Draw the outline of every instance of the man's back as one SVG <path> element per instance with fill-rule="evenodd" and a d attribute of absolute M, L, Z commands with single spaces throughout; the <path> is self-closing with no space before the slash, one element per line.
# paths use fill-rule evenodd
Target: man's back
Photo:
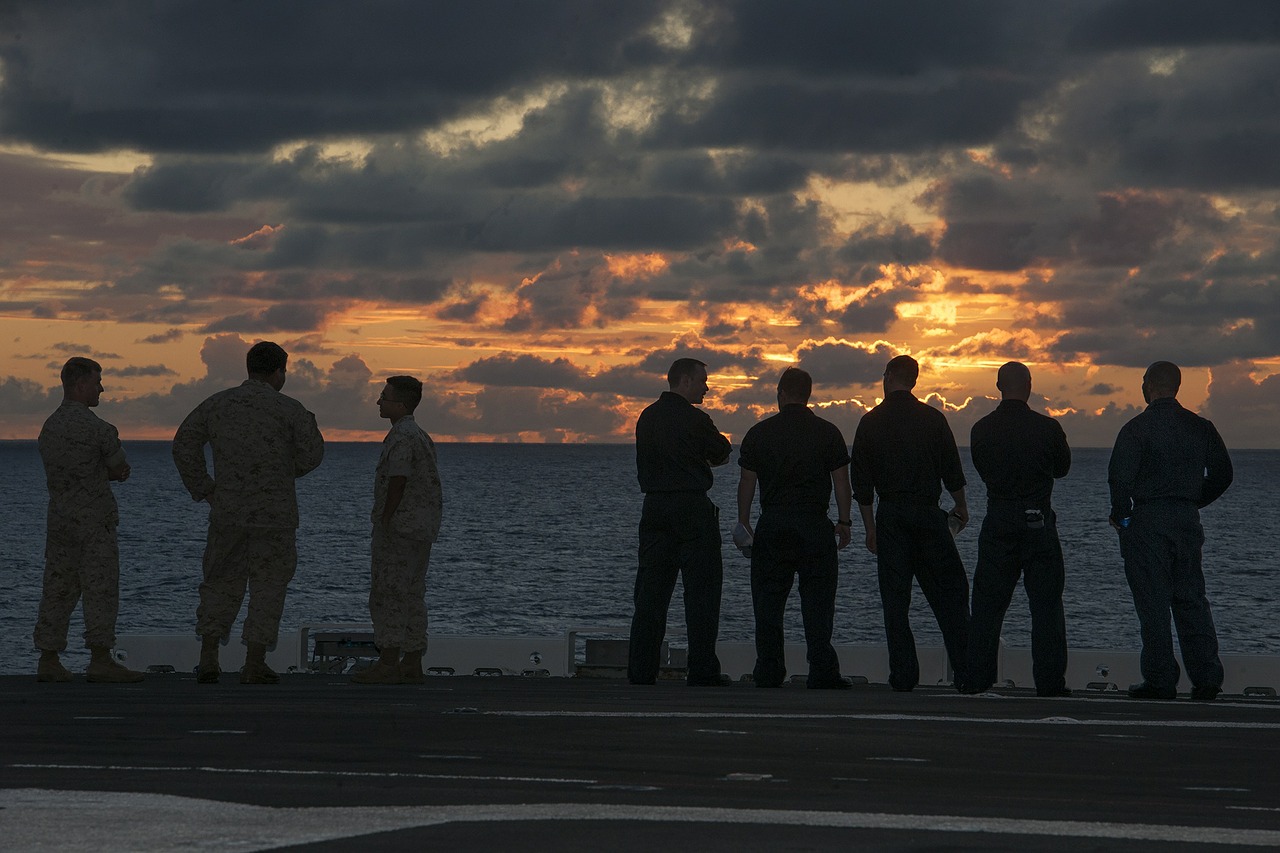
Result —
<path fill-rule="evenodd" d="M 323 456 L 323 442 L 312 414 L 294 399 L 280 393 L 264 382 L 248 379 L 241 385 L 212 395 L 189 415 L 174 437 L 173 455 L 186 486 L 194 493 L 206 494 L 208 485 L 203 450 L 206 443 L 212 447 L 216 487 L 208 497 L 211 507 L 211 522 L 238 526 L 297 527 L 298 517 L 294 480 L 318 466 Z"/>
<path fill-rule="evenodd" d="M 86 405 L 65 400 L 45 422 L 39 435 L 38 444 L 46 475 L 46 482 L 50 498 L 49 517 L 68 524 L 115 523 L 118 519 L 117 505 L 109 485 L 107 458 L 121 452 L 116 428 L 100 419 Z"/>
<path fill-rule="evenodd" d="M 732 452 L 729 442 L 716 428 L 709 415 L 674 393 L 667 391 L 643 411 L 637 421 L 635 430 L 637 471 L 640 487 L 645 493 L 707 491 L 712 485 L 711 466 L 726 462 Z"/>
<path fill-rule="evenodd" d="M 1120 431 L 1110 460 L 1109 475 L 1113 501 L 1113 518 L 1120 519 L 1128 514 L 1128 498 L 1138 502 L 1165 500 L 1189 502 L 1201 508 L 1216 500 L 1232 482 L 1233 472 L 1229 456 L 1219 434 L 1211 422 L 1184 408 L 1171 396 L 1152 401 L 1148 408 L 1128 422 Z"/>
<path fill-rule="evenodd" d="M 908 391 L 894 391 L 860 420 L 853 444 L 852 473 L 854 496 L 859 504 L 871 504 L 873 487 L 882 499 L 906 503 L 936 504 L 944 485 L 951 493 L 964 487 L 965 480 L 954 438 L 942 412 L 918 400 Z"/>
<path fill-rule="evenodd" d="M 1064 432 L 1056 420 L 1033 410 L 1023 401 L 1006 399 L 992 412 L 975 423 L 971 431 L 970 447 L 974 466 L 987 487 L 988 498 L 997 500 L 1048 501 L 1051 495 L 1054 479 L 1065 476 L 1070 466 L 1070 452 Z"/>
<path fill-rule="evenodd" d="M 843 437 L 836 425 L 820 417 L 804 404 L 790 404 L 774 415 L 758 423 L 747 432 L 740 449 L 740 466 L 757 474 L 760 485 L 760 504 L 763 511 L 807 511 L 827 512 L 832 489 L 831 472 L 848 463 L 848 456 Z"/>

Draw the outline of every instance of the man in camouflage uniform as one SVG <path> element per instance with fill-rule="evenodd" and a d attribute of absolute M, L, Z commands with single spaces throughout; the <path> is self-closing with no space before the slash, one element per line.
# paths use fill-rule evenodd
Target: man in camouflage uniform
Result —
<path fill-rule="evenodd" d="M 371 572 L 369 606 L 380 659 L 371 667 L 353 676 L 353 681 L 363 684 L 423 683 L 422 659 L 427 647 L 427 613 L 425 603 L 425 581 L 432 544 L 437 538 L 442 516 L 442 492 L 432 438 L 417 425 L 412 414 L 422 397 L 422 382 L 410 376 L 390 376 L 378 401 L 379 416 L 392 422 L 375 472 Z"/>
<path fill-rule="evenodd" d="M 248 379 L 241 385 L 212 395 L 191 412 L 174 435 L 173 458 L 184 483 L 194 500 L 211 504 L 196 629 L 203 642 L 197 680 L 201 683 L 216 683 L 220 674 L 218 644 L 226 642 L 248 587 L 250 600 L 242 634 L 247 650 L 241 684 L 275 684 L 280 678 L 265 662 L 266 650 L 275 646 L 288 583 L 297 569 L 296 534 L 298 516 L 295 481 L 321 464 L 324 442 L 313 415 L 297 401 L 279 392 L 286 380 L 287 353 L 273 341 L 255 343 L 246 356 Z M 205 444 L 212 446 L 214 477 L 209 476 L 204 453 Z"/>
<path fill-rule="evenodd" d="M 37 442 L 45 470 L 49 496 L 43 590 L 33 642 L 41 652 L 36 676 L 39 682 L 70 682 L 72 674 L 61 664 L 58 653 L 66 648 L 70 616 L 82 594 L 86 645 L 92 652 L 86 678 L 88 682 L 127 683 L 142 681 L 142 673 L 126 669 L 111 658 L 118 608 L 119 565 L 117 540 L 118 510 L 108 481 L 124 482 L 131 472 L 115 427 L 94 415 L 89 408 L 98 406 L 101 393 L 101 366 L 93 360 L 74 356 L 62 367 L 63 403 L 44 423 Z"/>

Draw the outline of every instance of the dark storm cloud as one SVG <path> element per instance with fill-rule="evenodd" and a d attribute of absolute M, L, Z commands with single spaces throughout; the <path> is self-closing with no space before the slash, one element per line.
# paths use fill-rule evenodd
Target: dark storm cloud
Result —
<path fill-rule="evenodd" d="M 636 308 L 635 292 L 609 271 L 605 258 L 600 255 L 575 254 L 558 259 L 549 267 L 523 282 L 516 291 L 517 308 L 503 324 L 504 330 L 515 331 L 579 328 L 590 322 L 597 326 L 605 326 L 608 320 L 622 319 L 630 315 Z"/>
<path fill-rule="evenodd" d="M 219 151 L 264 149 L 290 139 L 385 132 L 435 123 L 458 114 L 477 100 L 556 76 L 605 75 L 627 68 L 629 55 L 643 58 L 654 51 L 643 31 L 659 8 L 654 5 L 563 2 L 552 5 L 496 3 L 371 3 L 355 8 L 345 3 L 312 0 L 263 4 L 140 3 L 119 1 L 58 5 L 31 3 L 16 9 L 0 48 L 5 74 L 0 96 L 0 125 L 6 135 L 48 148 L 82 151 L 126 147 L 155 151 Z"/>
<path fill-rule="evenodd" d="M 909 152 L 944 146 L 981 144 L 1009 126 L 1026 100 L 1038 93 L 1038 87 L 1019 80 L 966 78 L 939 86 L 926 84 L 917 89 L 890 84 L 845 85 L 808 83 L 790 84 L 759 80 L 733 81 L 722 87 L 712 102 L 693 118 L 669 113 L 651 134 L 654 145 L 729 147 L 745 145 L 767 149 L 793 149 L 803 151 Z"/>
<path fill-rule="evenodd" d="M 960 68 L 1020 65 L 1036 61 L 1046 38 L 1050 38 L 1062 12 L 1036 7 L 1036 12 L 1017 0 L 919 0 L 903 3 L 850 3 L 839 0 L 800 0 L 784 3 L 740 1 L 710 4 L 720 13 L 715 24 L 699 31 L 705 54 L 731 67 L 776 71 L 790 68 L 812 76 L 870 75 L 896 78 L 916 75 L 940 66 Z"/>
<path fill-rule="evenodd" d="M 741 152 L 720 156 L 713 156 L 705 152 L 689 152 L 655 159 L 649 168 L 646 177 L 653 187 L 659 190 L 735 196 L 754 196 L 793 192 L 803 188 L 814 165 L 797 157 Z"/>
<path fill-rule="evenodd" d="M 182 338 L 185 333 L 182 329 L 172 328 L 160 333 L 147 336 L 139 340 L 138 343 L 159 344 L 168 343 Z"/>
<path fill-rule="evenodd" d="M 1181 187 L 1204 190 L 1280 187 L 1280 166 L 1273 155 L 1280 138 L 1280 93 L 1273 84 L 1280 71 L 1280 52 L 1274 44 L 1186 50 L 1163 56 L 1121 54 L 1101 56 L 1058 95 L 1049 98 L 1048 108 L 1057 124 L 1054 139 L 1042 147 L 1047 160 L 1075 171 L 1086 165 L 1091 180 L 1151 187 Z"/>
<path fill-rule="evenodd" d="M 206 324 L 200 331 L 204 333 L 271 331 L 310 331 L 323 325 L 325 318 L 335 310 L 332 306 L 325 305 L 297 303 L 271 306 L 267 308 L 224 317 Z"/>
<path fill-rule="evenodd" d="M 736 368 L 753 376 L 766 368 L 767 363 L 758 350 L 750 349 L 743 352 L 713 347 L 695 341 L 691 341 L 652 351 L 645 355 L 636 366 L 640 369 L 665 378 L 670 365 L 678 358 L 694 358 L 706 364 L 709 374 Z"/>
<path fill-rule="evenodd" d="M 1208 397 L 1201 411 L 1203 415 L 1213 420 L 1229 446 L 1244 446 L 1263 447 L 1274 446 L 1271 439 L 1280 420 L 1280 376 L 1270 375 L 1256 381 L 1250 374 L 1254 371 L 1248 362 L 1231 362 L 1213 369 Z"/>
<path fill-rule="evenodd" d="M 178 375 L 176 371 L 164 365 L 129 365 L 122 367 L 111 370 L 112 376 L 123 377 L 149 377 L 172 376 Z"/>
<path fill-rule="evenodd" d="M 501 354 L 497 356 L 480 359 L 454 372 L 455 377 L 464 381 L 487 386 L 571 389 L 580 387 L 583 382 L 583 371 L 565 358 L 550 360 L 527 354 Z"/>
<path fill-rule="evenodd" d="M 843 343 L 808 343 L 797 349 L 798 366 L 810 373 L 815 382 L 834 386 L 869 385 L 879 382 L 889 359 L 897 355 L 897 350 L 881 345 L 870 348 L 858 347 Z"/>
<path fill-rule="evenodd" d="M 1085 13 L 1072 28 L 1067 42 L 1072 48 L 1080 50 L 1112 50 L 1139 47 L 1197 46 L 1209 44 L 1280 41 L 1280 7 L 1270 0 L 1233 0 L 1229 3 L 1204 3 L 1197 0 L 1113 0 Z"/>
<path fill-rule="evenodd" d="M 35 382 L 11 376 L 0 377 L 0 405 L 6 413 L 22 416 L 40 415 L 45 416 L 56 407 L 61 395 L 61 389 L 57 383 L 55 374 L 53 385 L 47 388 Z"/>
<path fill-rule="evenodd" d="M 1222 229 L 1222 218 L 1205 199 L 1181 193 L 1131 190 L 1092 193 L 1032 178 L 1017 181 L 984 174 L 937 182 L 924 197 L 947 220 L 946 230 L 938 246 L 938 256 L 947 263 L 966 268 L 999 271 L 1019 270 L 1031 265 L 1136 266 L 1153 260 L 1191 225 L 1198 234 Z"/>
<path fill-rule="evenodd" d="M 435 314 L 439 319 L 463 322 L 473 322 L 478 316 L 480 311 L 489 298 L 483 294 L 472 298 L 453 302 L 439 309 Z"/>
<path fill-rule="evenodd" d="M 700 199 L 683 196 L 625 196 L 621 197 L 593 197 L 563 201 L 525 198 L 515 200 L 486 223 L 479 236 L 478 247 L 493 251 L 528 251 L 588 246 L 619 250 L 666 249 L 687 250 L 730 235 L 737 220 L 737 207 L 731 199 Z"/>
<path fill-rule="evenodd" d="M 930 237 L 913 229 L 908 225 L 899 223 L 885 226 L 867 226 L 851 234 L 837 253 L 838 259 L 848 263 L 888 264 L 892 263 L 909 265 L 925 262 L 933 256 L 933 245 Z"/>

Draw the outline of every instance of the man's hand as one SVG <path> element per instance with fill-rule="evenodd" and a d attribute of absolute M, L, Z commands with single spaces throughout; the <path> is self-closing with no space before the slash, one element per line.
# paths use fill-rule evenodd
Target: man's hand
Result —
<path fill-rule="evenodd" d="M 128 463 L 124 463 L 120 467 L 109 472 L 109 479 L 118 482 L 123 482 L 127 480 L 131 472 L 131 468 Z"/>
<path fill-rule="evenodd" d="M 852 538 L 850 525 L 841 525 L 837 524 L 835 528 L 838 544 L 838 549 L 845 549 L 850 543 Z"/>
<path fill-rule="evenodd" d="M 865 542 L 867 550 L 873 555 L 877 553 L 877 543 L 876 530 L 874 526 L 867 527 Z"/>

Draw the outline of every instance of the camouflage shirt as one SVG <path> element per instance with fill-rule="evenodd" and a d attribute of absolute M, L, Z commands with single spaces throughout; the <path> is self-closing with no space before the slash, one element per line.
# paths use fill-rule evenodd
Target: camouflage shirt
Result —
<path fill-rule="evenodd" d="M 117 504 L 109 486 L 108 469 L 124 465 L 126 458 L 116 428 L 98 417 L 83 403 L 65 400 L 45 422 L 39 435 L 38 444 L 45 470 L 49 496 L 48 523 L 77 527 L 101 523 L 115 526 L 118 522 Z"/>
<path fill-rule="evenodd" d="M 418 540 L 435 541 L 442 522 L 442 494 L 434 444 L 430 436 L 417 425 L 412 415 L 399 418 L 385 437 L 375 476 L 374 501 L 372 520 L 375 525 L 380 522 L 387 498 L 390 478 L 406 477 L 405 493 L 391 519 L 391 529 L 399 535 Z"/>
<path fill-rule="evenodd" d="M 173 457 L 184 484 L 195 499 L 206 499 L 210 504 L 210 522 L 217 525 L 282 528 L 297 528 L 298 518 L 295 479 L 318 467 L 323 457 L 323 439 L 313 416 L 298 401 L 279 392 L 262 380 L 248 379 L 239 386 L 212 395 L 188 415 L 173 438 Z M 212 447 L 214 477 L 209 475 L 204 452 L 206 443 Z"/>

